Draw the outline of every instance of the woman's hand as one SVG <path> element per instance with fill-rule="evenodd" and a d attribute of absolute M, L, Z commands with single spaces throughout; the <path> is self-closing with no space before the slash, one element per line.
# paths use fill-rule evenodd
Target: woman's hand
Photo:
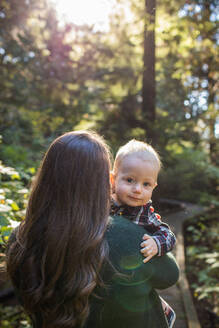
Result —
<path fill-rule="evenodd" d="M 154 256 L 158 253 L 158 248 L 156 243 L 154 239 L 150 236 L 146 234 L 144 234 L 143 239 L 144 240 L 141 244 L 140 246 L 142 247 L 141 252 L 144 256 L 146 258 L 142 261 L 145 263 L 147 262 Z"/>

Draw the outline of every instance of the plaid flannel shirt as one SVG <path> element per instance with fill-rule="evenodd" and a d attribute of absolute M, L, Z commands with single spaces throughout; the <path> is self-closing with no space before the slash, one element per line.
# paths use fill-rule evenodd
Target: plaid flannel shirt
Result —
<path fill-rule="evenodd" d="M 162 256 L 168 252 L 172 250 L 175 245 L 176 241 L 176 237 L 167 224 L 161 221 L 161 216 L 154 212 L 154 208 L 151 206 L 153 202 L 149 201 L 146 205 L 141 206 L 133 207 L 127 205 L 123 205 L 119 206 L 112 200 L 111 209 L 111 215 L 121 215 L 139 225 L 143 226 L 146 230 L 152 234 L 152 237 L 155 241 L 158 247 L 158 256 Z"/>

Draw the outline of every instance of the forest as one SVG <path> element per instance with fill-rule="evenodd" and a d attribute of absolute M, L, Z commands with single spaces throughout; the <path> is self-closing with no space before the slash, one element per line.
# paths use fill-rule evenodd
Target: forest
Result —
<path fill-rule="evenodd" d="M 116 0 L 110 14 L 108 28 L 98 29 L 95 24 L 77 24 L 70 21 L 60 22 L 55 5 L 46 0 L 1 0 L 0 5 L 0 181 L 0 233 L 1 255 L 4 259 L 4 246 L 13 228 L 24 219 L 30 184 L 48 146 L 54 138 L 68 131 L 86 129 L 94 130 L 104 136 L 114 155 L 119 147 L 131 139 L 146 141 L 154 146 L 160 154 L 163 166 L 159 177 L 158 186 L 154 196 L 157 201 L 162 198 L 199 204 L 208 208 L 217 215 L 219 211 L 218 189 L 219 173 L 219 120 L 218 111 L 219 107 L 218 84 L 219 77 L 218 34 L 218 25 L 219 5 L 217 0 Z M 210 264 L 203 256 L 205 275 L 201 279 L 200 284 L 194 287 L 195 298 L 209 300 L 213 313 L 219 314 L 218 292 L 219 262 L 219 244 L 214 242 L 215 249 L 206 250 L 206 254 L 211 253 L 216 254 Z M 208 225 L 215 224 L 217 219 L 214 213 L 214 221 L 208 221 Z M 9 327 L 6 318 L 1 327 Z M 15 327 L 29 327 L 27 323 L 21 324 Z M 209 290 L 199 289 L 206 283 Z M 199 254 L 193 249 L 193 258 Z M 212 272 L 206 269 L 213 265 Z M 215 228 L 212 235 L 215 241 Z"/>

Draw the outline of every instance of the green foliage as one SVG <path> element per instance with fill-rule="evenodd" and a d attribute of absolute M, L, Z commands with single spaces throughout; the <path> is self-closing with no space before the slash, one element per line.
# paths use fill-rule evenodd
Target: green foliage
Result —
<path fill-rule="evenodd" d="M 19 306 L 1 306 L 0 304 L 0 324 L 1 328 L 32 328 L 32 327 L 28 318 L 24 313 L 21 307 Z"/>
<path fill-rule="evenodd" d="M 5 241 L 7 241 L 12 229 L 18 225 L 20 221 L 24 219 L 28 193 L 27 184 L 31 179 L 32 174 L 35 173 L 35 169 L 30 169 L 22 173 L 18 173 L 14 168 L 5 166 L 0 161 L 0 181 L 1 185 L 0 194 L 0 244 L 4 244 Z"/>
<path fill-rule="evenodd" d="M 0 156 L 6 165 L 26 169 L 31 166 L 37 166 L 46 148 L 55 137 L 67 131 L 82 128 L 92 128 L 103 134 L 115 152 L 119 146 L 132 138 L 147 140 L 150 123 L 154 136 L 152 142 L 158 149 L 163 159 L 165 169 L 161 176 L 160 188 L 162 196 L 198 202 L 212 202 L 216 205 L 216 185 L 218 149 L 215 126 L 217 119 L 216 95 L 217 67 L 218 61 L 216 35 L 216 2 L 212 0 L 204 1 L 163 0 L 157 2 L 156 45 L 156 120 L 153 124 L 147 121 L 142 112 L 143 40 L 144 24 L 148 22 L 145 13 L 145 2 L 141 0 L 118 0 L 116 10 L 112 13 L 109 31 L 98 32 L 88 26 L 77 26 L 73 24 L 59 25 L 55 11 L 46 0 L 33 1 L 17 0 L 10 1 L 2 0 L 0 11 L 0 122 L 3 141 L 0 151 Z M 124 13 L 129 7 L 133 16 L 129 22 Z"/>
<path fill-rule="evenodd" d="M 219 315 L 219 288 L 218 284 L 219 272 L 219 246 L 218 242 L 219 224 L 218 219 L 219 211 L 219 207 L 215 207 L 203 216 L 194 218 L 186 222 L 185 229 L 185 237 L 187 246 L 186 249 L 187 269 L 189 277 L 192 276 L 191 278 L 193 282 L 191 286 L 193 290 L 193 294 L 199 301 L 204 300 L 208 303 L 210 308 L 214 311 L 216 315 Z"/>
<path fill-rule="evenodd" d="M 164 163 L 164 170 L 161 172 L 159 185 L 162 194 L 166 197 L 174 197 L 180 200 L 185 200 L 196 203 L 201 202 L 207 204 L 212 203 L 217 204 L 216 189 L 214 189 L 214 185 L 219 181 L 219 169 L 209 163 L 207 155 L 201 151 L 188 148 L 173 144 L 169 146 L 169 156 Z"/>
<path fill-rule="evenodd" d="M 87 26 L 79 28 L 70 23 L 60 28 L 53 8 L 48 6 L 48 2 L 44 0 L 34 1 L 14 0 L 11 2 L 3 1 L 0 11 L 0 72 L 1 76 L 0 89 L 0 121 L 2 128 L 3 141 L 1 156 L 6 164 L 19 166 L 19 161 L 28 168 L 31 160 L 40 160 L 37 154 L 43 151 L 53 138 L 62 133 L 72 129 L 79 124 L 85 114 L 90 114 L 93 100 L 99 98 L 98 86 L 94 86 L 94 81 L 102 79 L 104 75 L 102 68 L 103 61 L 108 61 L 111 52 L 107 54 L 108 47 L 100 41 L 100 35 Z"/>
<path fill-rule="evenodd" d="M 13 228 L 14 228 L 24 219 L 27 202 L 28 192 L 27 188 L 32 176 L 36 173 L 34 168 L 30 168 L 24 171 L 19 172 L 13 168 L 6 166 L 0 161 L 0 186 L 1 184 L 0 193 L 0 249 L 4 252 L 4 247 L 6 243 Z M 4 306 L 0 305 L 0 326 L 3 328 L 31 328 L 30 322 L 20 306 Z M 5 257 L 1 251 L 0 258 L 0 266 L 4 265 Z"/>
<path fill-rule="evenodd" d="M 1 152 L 2 158 L 7 158 L 8 165 L 9 164 L 14 164 L 16 165 L 18 163 L 27 163 L 28 159 L 28 152 L 25 148 L 21 146 L 10 145 L 6 145 L 2 148 Z"/>

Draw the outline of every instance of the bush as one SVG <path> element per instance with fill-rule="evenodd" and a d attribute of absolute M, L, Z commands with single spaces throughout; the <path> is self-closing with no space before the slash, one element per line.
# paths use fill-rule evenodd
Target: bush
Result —
<path fill-rule="evenodd" d="M 196 217 L 186 222 L 184 232 L 186 251 L 186 265 L 188 280 L 189 280 L 198 314 L 200 317 L 200 321 L 205 328 L 216 328 L 219 323 L 219 288 L 218 284 L 219 272 L 219 246 L 218 242 L 219 224 L 218 219 L 219 211 L 219 207 L 216 207 L 211 210 L 200 217 Z"/>
<path fill-rule="evenodd" d="M 12 229 L 18 225 L 20 221 L 24 218 L 25 214 L 26 204 L 27 206 L 28 189 L 26 188 L 31 179 L 33 174 L 35 173 L 35 169 L 33 168 L 26 170 L 26 172 L 19 173 L 18 171 L 11 167 L 5 166 L 0 160 L 0 180 L 1 184 L 0 195 L 0 244 L 3 244 L 8 238 L 10 234 Z"/>
<path fill-rule="evenodd" d="M 3 328 L 32 328 L 32 327 L 28 318 L 23 311 L 23 309 L 19 306 L 9 306 L 3 307 L 5 306 L 0 306 L 0 327 Z"/>
<path fill-rule="evenodd" d="M 1 183 L 0 194 L 0 266 L 2 269 L 5 265 L 4 247 L 13 228 L 15 227 L 24 219 L 27 201 L 28 193 L 27 186 L 31 180 L 32 176 L 35 172 L 34 168 L 19 172 L 13 168 L 6 166 L 0 161 L 0 181 Z M 9 327 L 14 328 L 31 328 L 29 320 L 19 305 L 11 306 L 4 306 L 0 305 L 0 327 L 5 328 Z M 4 282 L 4 278 L 1 283 L 1 288 L 4 288 L 8 286 L 8 282 Z M 2 275 L 4 277 L 4 272 L 0 272 Z"/>
<path fill-rule="evenodd" d="M 159 179 L 159 184 L 162 196 L 166 198 L 170 198 L 197 203 L 201 202 L 202 204 L 211 203 L 218 204 L 216 197 L 216 189 L 217 181 L 219 181 L 219 169 L 211 165 L 210 164 L 205 153 L 189 149 L 183 149 L 183 151 L 179 153 L 175 153 L 165 165 L 164 169 L 161 173 Z"/>

